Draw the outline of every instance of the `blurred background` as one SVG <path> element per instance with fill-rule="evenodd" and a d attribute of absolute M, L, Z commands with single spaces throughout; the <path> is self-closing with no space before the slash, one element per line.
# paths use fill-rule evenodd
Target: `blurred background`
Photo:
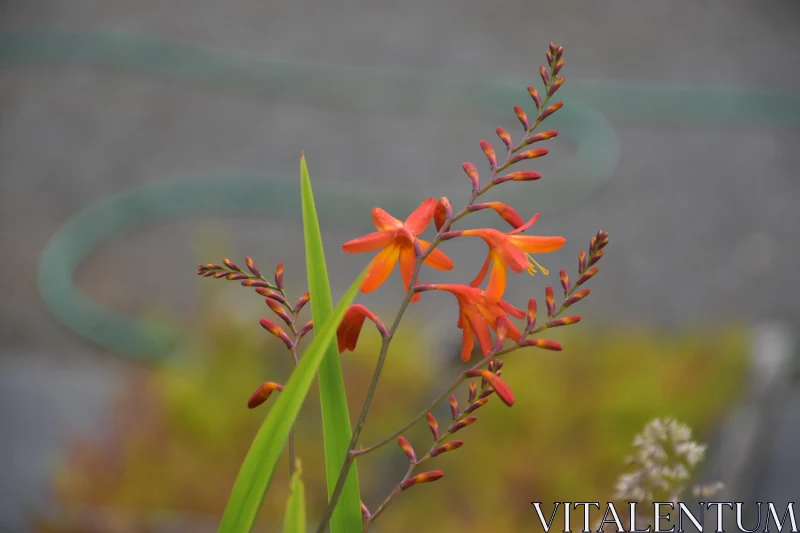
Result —
<path fill-rule="evenodd" d="M 542 181 L 499 188 L 494 198 L 510 202 L 527 218 L 540 211 L 536 234 L 566 236 L 564 249 L 538 259 L 554 274 L 511 279 L 508 299 L 520 306 L 554 284 L 560 267 L 575 275 L 577 254 L 602 227 L 612 238 L 590 296 L 577 311 L 584 321 L 555 337 L 566 349 L 511 357 L 503 372 L 519 401 L 512 410 L 490 401 L 477 424 L 464 430 L 465 447 L 437 460 L 446 478 L 405 493 L 382 517 L 375 531 L 528 530 L 537 518 L 529 502 L 609 500 L 634 436 L 652 417 L 674 416 L 692 426 L 698 439 L 710 443 L 709 462 L 727 464 L 726 443 L 749 440 L 754 430 L 733 416 L 744 406 L 758 414 L 760 442 L 739 479 L 753 500 L 786 502 L 797 496 L 800 391 L 794 382 L 794 332 L 800 323 L 796 298 L 800 183 L 799 3 L 788 1 L 557 2 L 386 2 L 340 1 L 53 2 L 0 3 L 0 243 L 5 265 L 0 287 L 0 531 L 60 533 L 214 531 L 239 465 L 268 406 L 249 412 L 245 400 L 263 380 L 286 381 L 290 367 L 285 350 L 257 324 L 268 312 L 261 299 L 236 283 L 196 277 L 196 264 L 252 256 L 264 272 L 283 260 L 288 291 L 298 298 L 305 290 L 298 179 L 300 152 L 308 157 L 336 299 L 369 258 L 341 253 L 340 243 L 372 230 L 368 211 L 377 204 L 402 219 L 426 197 L 446 195 L 458 207 L 470 196 L 461 162 L 485 166 L 478 143 L 500 126 L 520 135 L 512 105 L 531 106 L 525 87 L 535 83 L 549 40 L 564 46 L 566 84 L 556 95 L 566 106 L 545 123 L 561 131 L 548 156 L 527 167 L 543 173 Z M 453 298 L 433 293 L 423 298 L 399 332 L 362 442 L 375 442 L 412 416 L 458 372 L 459 335 Z M 311 512 L 319 516 L 325 503 L 318 399 L 313 391 L 297 430 Z M 401 478 L 406 458 L 392 445 L 358 464 L 364 500 L 373 509 Z M 342 357 L 355 417 L 372 371 L 378 339 L 367 327 L 356 352 Z M 430 281 L 466 282 L 473 278 L 485 256 L 483 244 L 465 240 L 446 247 L 457 266 L 450 274 L 428 273 Z M 389 320 L 403 297 L 396 272 L 380 291 L 359 300 Z M 279 471 L 262 514 L 262 531 L 279 530 L 288 472 Z M 406 436 L 421 449 L 429 437 L 423 425 Z M 780 340 L 760 335 L 762 324 L 779 324 Z M 764 390 L 751 383 L 760 371 L 772 376 Z M 495 225 L 495 218 L 475 215 L 476 223 Z M 701 475 L 725 477 L 724 467 Z"/>

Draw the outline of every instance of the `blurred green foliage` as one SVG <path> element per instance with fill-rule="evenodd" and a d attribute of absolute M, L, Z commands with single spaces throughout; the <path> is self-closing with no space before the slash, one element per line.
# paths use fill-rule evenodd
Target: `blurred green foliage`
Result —
<path fill-rule="evenodd" d="M 738 328 L 673 332 L 628 329 L 597 331 L 582 326 L 553 331 L 566 348 L 560 353 L 527 348 L 508 357 L 502 373 L 518 400 L 510 410 L 495 398 L 477 412 L 478 422 L 458 433 L 466 445 L 425 465 L 445 472 L 443 480 L 404 491 L 373 528 L 379 532 L 526 531 L 536 519 L 530 501 L 601 501 L 610 497 L 634 435 L 653 417 L 674 416 L 691 426 L 702 441 L 739 394 L 746 372 L 746 335 Z M 265 380 L 285 382 L 293 366 L 284 346 L 250 320 L 240 323 L 228 315 L 214 313 L 199 320 L 182 351 L 161 368 L 132 368 L 130 385 L 110 408 L 109 430 L 102 435 L 86 435 L 66 453 L 54 476 L 55 507 L 35 520 L 38 532 L 103 533 L 181 531 L 214 531 L 243 458 L 271 402 L 249 411 L 246 398 Z M 395 338 L 362 440 L 364 446 L 377 442 L 412 417 L 453 380 L 460 367 L 456 331 L 447 357 L 434 357 L 432 343 L 409 321 Z M 321 514 L 325 503 L 325 479 L 318 395 L 314 386 L 296 427 L 297 456 L 301 458 L 310 521 Z M 359 460 L 362 495 L 368 507 L 374 509 L 400 480 L 407 466 L 407 458 L 393 443 Z M 380 337 L 366 324 L 356 352 L 341 355 L 351 410 L 362 403 L 373 369 Z M 286 456 L 265 502 L 258 531 L 279 531 L 289 487 L 289 464 Z M 423 422 L 405 434 L 420 455 L 428 449 L 432 438 Z M 164 528 L 163 511 L 176 512 L 185 525 Z M 434 411 L 442 426 L 450 416 L 446 404 Z M 86 516 L 110 516 L 93 529 Z M 455 395 L 466 408 L 466 383 Z"/>

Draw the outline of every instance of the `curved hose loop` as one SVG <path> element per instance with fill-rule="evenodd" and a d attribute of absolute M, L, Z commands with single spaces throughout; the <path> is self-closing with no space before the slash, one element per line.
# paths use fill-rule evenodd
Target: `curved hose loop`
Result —
<path fill-rule="evenodd" d="M 77 33 L 50 31 L 0 34 L 0 67 L 31 64 L 73 68 L 110 68 L 200 85 L 212 90 L 242 93 L 253 98 L 295 102 L 316 106 L 460 116 L 504 114 L 523 99 L 525 83 L 504 82 L 492 84 L 465 83 L 459 80 L 421 77 L 413 74 L 353 68 L 242 59 L 199 48 L 141 36 L 100 32 Z M 74 272 L 92 250 L 130 231 L 176 218 L 222 213 L 263 213 L 299 221 L 299 200 L 295 179 L 287 177 L 234 175 L 153 182 L 104 199 L 78 213 L 50 239 L 39 260 L 38 289 L 49 311 L 74 332 L 108 350 L 130 357 L 157 360 L 170 354 L 181 340 L 182 331 L 166 324 L 151 324 L 102 307 L 76 287 Z M 577 152 L 554 167 L 536 187 L 498 188 L 499 199 L 524 200 L 532 210 L 551 212 L 583 200 L 608 181 L 616 168 L 621 147 L 614 131 L 605 117 L 573 94 L 561 91 L 569 104 L 548 120 L 548 126 L 558 129 L 577 145 Z M 315 186 L 320 217 L 328 224 L 348 225 L 355 222 L 350 214 L 369 211 L 377 202 L 392 212 L 411 211 L 418 199 L 399 191 L 337 185 L 321 181 Z"/>

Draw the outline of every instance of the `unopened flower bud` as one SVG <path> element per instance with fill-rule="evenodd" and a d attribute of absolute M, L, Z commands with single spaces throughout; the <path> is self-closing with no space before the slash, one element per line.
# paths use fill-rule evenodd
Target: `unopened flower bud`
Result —
<path fill-rule="evenodd" d="M 463 445 L 463 441 L 458 440 L 454 440 L 444 444 L 444 445 L 438 447 L 429 453 L 431 457 L 435 457 L 443 453 L 454 450 L 461 447 Z"/>
<path fill-rule="evenodd" d="M 269 289 L 261 287 L 257 287 L 256 291 L 259 295 L 275 300 L 282 303 L 286 302 L 285 298 L 279 293 Z"/>
<path fill-rule="evenodd" d="M 568 276 L 565 270 L 563 269 L 561 270 L 560 271 L 560 279 L 565 296 L 569 293 L 570 289 L 570 284 Z"/>
<path fill-rule="evenodd" d="M 513 141 L 510 135 L 506 130 L 501 127 L 497 127 L 495 131 L 505 145 L 509 150 L 513 149 L 514 145 L 513 146 Z"/>
<path fill-rule="evenodd" d="M 282 340 L 290 350 L 293 346 L 292 341 L 286 334 L 278 325 L 266 318 L 261 318 L 260 323 L 263 328 Z"/>
<path fill-rule="evenodd" d="M 548 64 L 548 65 L 552 67 L 555 61 L 554 56 L 551 50 L 546 51 L 546 57 Z"/>
<path fill-rule="evenodd" d="M 302 309 L 310 300 L 310 293 L 307 291 L 299 298 L 295 305 L 293 309 L 293 314 L 298 314 Z"/>
<path fill-rule="evenodd" d="M 430 482 L 440 479 L 444 474 L 440 471 L 429 471 L 404 480 L 400 484 L 401 490 L 405 490 L 414 485 L 419 484 Z"/>
<path fill-rule="evenodd" d="M 472 191 L 475 192 L 479 191 L 480 189 L 479 173 L 475 165 L 469 162 L 462 163 L 462 168 L 468 176 L 472 183 Z"/>
<path fill-rule="evenodd" d="M 550 105 L 545 110 L 541 112 L 537 119 L 538 121 L 542 121 L 563 107 L 563 102 L 557 102 Z"/>
<path fill-rule="evenodd" d="M 408 457 L 411 463 L 416 463 L 417 459 L 416 455 L 412 447 L 408 441 L 402 436 L 398 436 L 398 443 L 402 450 Z"/>
<path fill-rule="evenodd" d="M 250 256 L 246 257 L 246 263 L 247 267 L 254 276 L 261 277 L 261 274 L 259 270 L 256 266 L 253 260 L 253 259 L 249 257 Z"/>
<path fill-rule="evenodd" d="M 437 421 L 432 413 L 427 413 L 427 422 L 432 433 L 434 441 L 438 441 L 440 437 L 439 428 Z"/>
<path fill-rule="evenodd" d="M 216 279 L 222 278 L 227 276 L 228 274 L 228 272 L 224 270 L 222 271 L 220 271 L 214 272 L 213 277 Z"/>
<path fill-rule="evenodd" d="M 546 303 L 547 307 L 548 317 L 552 317 L 555 312 L 555 303 L 553 290 L 551 286 L 546 286 Z"/>
<path fill-rule="evenodd" d="M 582 285 L 598 273 L 599 270 L 596 266 L 583 274 L 578 280 L 576 284 L 578 286 Z"/>
<path fill-rule="evenodd" d="M 245 287 L 268 288 L 269 284 L 262 280 L 248 279 L 241 282 L 241 285 Z"/>
<path fill-rule="evenodd" d="M 247 277 L 249 276 L 245 273 L 241 272 L 237 272 L 235 273 L 231 273 L 227 274 L 226 279 L 229 280 L 241 280 L 249 278 Z"/>
<path fill-rule="evenodd" d="M 560 71 L 563 67 L 564 63 L 564 59 L 559 59 L 556 63 L 553 70 L 553 76 L 557 76 Z"/>
<path fill-rule="evenodd" d="M 583 299 L 590 294 L 590 288 L 584 288 L 576 293 L 565 301 L 563 305 L 566 308 Z"/>
<path fill-rule="evenodd" d="M 467 375 L 471 375 L 475 376 L 480 375 L 482 376 L 507 406 L 512 406 L 515 400 L 508 385 L 497 375 L 488 370 L 475 370 L 467 372 Z"/>
<path fill-rule="evenodd" d="M 467 408 L 465 411 L 465 414 L 469 414 L 486 404 L 488 402 L 488 398 L 481 398 L 476 401 L 472 402 Z"/>
<path fill-rule="evenodd" d="M 448 433 L 453 434 L 467 426 L 472 424 L 477 420 L 477 416 L 470 416 L 453 425 L 448 431 Z"/>
<path fill-rule="evenodd" d="M 453 214 L 451 205 L 447 197 L 441 197 L 437 203 L 434 212 L 434 221 L 437 231 L 440 231 L 448 220 L 452 219 Z"/>
<path fill-rule="evenodd" d="M 468 402 L 472 403 L 475 399 L 477 391 L 477 385 L 475 381 L 471 381 L 470 385 L 469 386 L 468 398 Z"/>
<path fill-rule="evenodd" d="M 284 386 L 273 382 L 266 382 L 261 385 L 251 396 L 248 401 L 248 408 L 252 409 L 264 403 L 275 390 L 281 392 L 284 390 Z"/>
<path fill-rule="evenodd" d="M 543 339 L 527 339 L 520 342 L 520 346 L 525 347 L 535 347 L 548 350 L 555 351 L 562 351 L 562 345 L 555 341 Z"/>
<path fill-rule="evenodd" d="M 518 119 L 526 132 L 530 129 L 529 119 L 528 119 L 527 115 L 521 106 L 517 105 L 513 108 Z"/>
<path fill-rule="evenodd" d="M 306 333 L 312 329 L 313 329 L 313 320 L 310 320 L 298 331 L 297 336 L 298 340 L 303 337 Z"/>
<path fill-rule="evenodd" d="M 450 395 L 449 399 L 449 403 L 453 420 L 458 419 L 460 413 L 459 409 L 459 405 L 454 395 Z"/>
<path fill-rule="evenodd" d="M 293 323 L 292 319 L 285 310 L 281 304 L 277 301 L 271 298 L 265 298 L 265 301 L 272 311 L 284 321 L 290 328 Z"/>
<path fill-rule="evenodd" d="M 508 181 L 530 181 L 537 180 L 541 178 L 541 174 L 537 172 L 531 171 L 516 171 L 502 176 L 498 176 L 493 179 L 493 182 L 497 184 L 502 183 Z"/>
<path fill-rule="evenodd" d="M 586 261 L 586 255 L 585 251 L 581 250 L 579 253 L 579 272 L 583 272 L 587 266 Z"/>
<path fill-rule="evenodd" d="M 237 265 L 227 258 L 223 259 L 223 264 L 229 268 L 230 269 L 239 272 L 241 272 L 241 270 Z"/>
<path fill-rule="evenodd" d="M 571 325 L 580 321 L 582 317 L 578 316 L 570 316 L 559 319 L 548 321 L 548 326 L 551 328 L 568 325 Z"/>
<path fill-rule="evenodd" d="M 550 76 L 547 70 L 544 66 L 540 66 L 540 75 L 545 86 L 548 86 L 550 80 Z"/>
<path fill-rule="evenodd" d="M 281 261 L 276 268 L 275 275 L 275 283 L 279 290 L 283 288 L 283 264 Z"/>
<path fill-rule="evenodd" d="M 497 168 L 497 159 L 495 151 L 491 144 L 485 140 L 481 140 L 480 145 L 490 165 L 490 168 L 493 169 Z"/>
<path fill-rule="evenodd" d="M 542 105 L 541 99 L 539 94 L 537 90 L 532 86 L 528 86 L 527 88 L 529 93 L 531 97 L 534 101 L 537 107 L 537 109 L 541 109 Z"/>
<path fill-rule="evenodd" d="M 542 132 L 540 132 L 525 139 L 524 144 L 528 145 L 545 140 L 548 140 L 557 136 L 559 132 L 556 130 L 549 130 Z"/>
<path fill-rule="evenodd" d="M 487 388 L 480 394 L 479 399 L 487 399 L 490 395 L 494 393 L 494 390 L 490 388 Z"/>
<path fill-rule="evenodd" d="M 552 96 L 564 83 L 565 81 L 565 77 L 561 76 L 563 77 L 558 78 L 551 86 L 548 91 L 548 96 Z"/>
<path fill-rule="evenodd" d="M 605 252 L 603 251 L 605 250 L 600 250 L 593 254 L 593 255 L 589 261 L 588 266 L 592 266 L 598 262 L 603 256 Z"/>
<path fill-rule="evenodd" d="M 547 155 L 550 151 L 546 148 L 538 148 L 525 151 L 516 155 L 510 159 L 510 163 L 513 164 L 523 160 L 533 159 Z"/>

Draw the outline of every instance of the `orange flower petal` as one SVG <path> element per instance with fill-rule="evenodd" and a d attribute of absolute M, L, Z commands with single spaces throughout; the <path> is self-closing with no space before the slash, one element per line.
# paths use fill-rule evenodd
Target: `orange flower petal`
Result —
<path fill-rule="evenodd" d="M 539 236 L 516 235 L 508 237 L 512 244 L 527 253 L 546 253 L 555 251 L 561 248 L 565 243 L 565 238 L 560 236 L 545 237 Z"/>
<path fill-rule="evenodd" d="M 368 234 L 358 238 L 348 241 L 342 245 L 343 251 L 347 253 L 359 253 L 368 252 L 384 248 L 392 243 L 393 235 L 391 231 L 382 231 Z"/>
<path fill-rule="evenodd" d="M 478 287 L 482 283 L 485 278 L 489 268 L 491 262 L 492 256 L 491 251 L 490 251 L 481 269 L 476 277 L 469 285 L 473 287 Z"/>
<path fill-rule="evenodd" d="M 511 235 L 523 232 L 533 225 L 538 219 L 541 214 L 537 213 L 525 224 L 509 232 L 508 234 Z"/>
<path fill-rule="evenodd" d="M 401 246 L 399 254 L 400 271 L 403 282 L 404 288 L 407 292 L 408 291 L 414 271 L 416 263 L 416 255 L 413 246 Z"/>
<path fill-rule="evenodd" d="M 507 278 L 507 269 L 505 264 L 499 260 L 499 257 L 494 257 L 493 264 L 489 277 L 489 281 L 485 293 L 487 300 L 494 302 L 501 300 L 505 290 Z"/>
<path fill-rule="evenodd" d="M 474 334 L 470 326 L 468 321 L 464 321 L 460 315 L 459 320 L 463 325 L 462 345 L 461 356 L 461 361 L 466 362 L 470 360 L 474 347 Z"/>
<path fill-rule="evenodd" d="M 361 287 L 361 292 L 367 293 L 375 290 L 388 278 L 398 260 L 400 252 L 400 247 L 392 245 L 385 248 L 375 256 L 370 265 L 369 270 Z"/>
<path fill-rule="evenodd" d="M 397 229 L 402 227 L 403 223 L 382 209 L 377 207 L 372 210 L 372 219 L 375 226 L 379 231 L 388 231 Z"/>
<path fill-rule="evenodd" d="M 438 270 L 447 271 L 452 269 L 454 265 L 451 259 L 437 248 L 432 251 L 430 255 L 426 259 L 424 263 Z M 418 239 L 418 242 L 422 245 L 423 251 L 427 251 L 430 245 L 429 242 L 422 239 Z"/>
<path fill-rule="evenodd" d="M 522 310 L 503 300 L 498 302 L 498 303 L 502 310 L 508 314 L 516 318 L 521 319 L 526 317 L 526 312 Z"/>
<path fill-rule="evenodd" d="M 489 353 L 493 346 L 490 330 L 489 322 L 478 312 L 473 309 L 464 310 L 464 315 L 475 333 L 485 358 Z"/>
<path fill-rule="evenodd" d="M 422 202 L 418 208 L 409 215 L 404 224 L 416 235 L 423 233 L 432 219 L 436 205 L 436 198 L 428 198 Z"/>

